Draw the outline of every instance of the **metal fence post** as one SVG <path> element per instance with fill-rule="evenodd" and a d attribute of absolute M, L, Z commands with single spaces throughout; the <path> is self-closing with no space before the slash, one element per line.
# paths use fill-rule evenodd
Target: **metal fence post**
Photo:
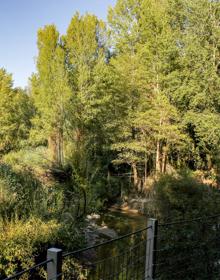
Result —
<path fill-rule="evenodd" d="M 51 248 L 47 250 L 47 260 L 52 260 L 51 262 L 47 263 L 47 280 L 61 280 L 62 278 L 62 250 L 60 249 L 55 248 Z"/>
<path fill-rule="evenodd" d="M 156 254 L 155 249 L 156 251 L 157 236 L 158 222 L 156 219 L 152 219 L 152 218 L 148 220 L 147 227 L 147 232 L 146 251 L 146 255 L 145 274 L 145 280 L 153 280 L 155 277 L 155 268 L 156 258 Z"/>

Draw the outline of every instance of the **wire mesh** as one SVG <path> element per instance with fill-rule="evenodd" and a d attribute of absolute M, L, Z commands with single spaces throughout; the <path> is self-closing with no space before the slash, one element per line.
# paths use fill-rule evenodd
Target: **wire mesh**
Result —
<path fill-rule="evenodd" d="M 156 268 L 156 272 L 155 279 L 164 280 L 177 280 L 184 279 L 188 280 L 201 279 L 201 280 L 205 279 L 216 280 L 220 275 L 220 220 L 219 215 L 207 218 L 201 218 L 181 223 L 181 222 L 176 223 L 163 224 L 159 225 L 157 243 L 157 259 L 155 264 Z"/>
<path fill-rule="evenodd" d="M 212 280 L 216 280 L 220 278 L 220 216 L 213 216 L 206 218 L 199 218 L 192 220 L 185 220 L 171 223 L 159 224 L 156 235 L 151 240 L 147 234 L 150 227 L 113 239 L 76 251 L 63 254 L 63 260 L 62 273 L 49 280 L 144 280 L 148 280 L 146 270 L 149 266 L 147 260 L 149 260 L 148 252 L 145 248 L 152 243 L 156 239 L 157 243 L 154 247 L 154 251 L 156 258 L 153 264 L 155 273 L 153 280 L 203 280 L 207 279 Z M 52 260 L 48 260 L 4 280 L 21 279 L 28 279 L 33 280 L 46 278 L 35 278 L 39 273 L 39 269 L 45 269 L 47 263 Z M 25 273 L 27 278 L 22 278 Z"/>
<path fill-rule="evenodd" d="M 45 271 L 46 269 L 46 265 L 51 262 L 52 262 L 52 259 L 48 259 L 29 268 L 18 272 L 11 276 L 4 278 L 6 277 L 2 278 L 0 275 L 0 279 L 7 280 L 21 279 L 35 280 L 40 279 L 38 280 L 45 279 L 46 279 Z"/>
<path fill-rule="evenodd" d="M 66 257 L 70 260 L 71 259 L 73 263 L 79 263 L 83 269 L 84 275 L 77 274 L 76 267 L 75 270 L 74 275 L 69 275 L 63 271 L 63 279 L 75 279 L 102 280 L 140 280 L 144 278 L 145 271 L 146 251 L 146 242 L 148 242 L 146 233 L 147 229 L 143 231 L 138 232 L 134 235 L 125 237 L 122 239 L 115 240 L 114 243 L 105 244 L 105 248 L 91 248 L 85 252 L 86 251 L 78 253 Z"/>

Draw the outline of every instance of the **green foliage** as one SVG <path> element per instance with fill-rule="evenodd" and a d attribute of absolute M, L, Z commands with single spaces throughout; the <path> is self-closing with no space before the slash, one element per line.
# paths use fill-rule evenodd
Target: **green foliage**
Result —
<path fill-rule="evenodd" d="M 33 115 L 33 106 L 29 97 L 24 90 L 20 89 L 13 89 L 12 77 L 3 69 L 1 67 L 0 72 L 0 125 L 1 129 L 0 134 L 0 154 L 6 153 L 12 149 L 18 148 L 24 142 L 28 139 L 30 126 L 31 126 L 30 119 Z"/>
<path fill-rule="evenodd" d="M 18 170 L 28 170 L 33 171 L 37 173 L 41 171 L 47 167 L 49 165 L 48 154 L 46 147 L 42 146 L 38 146 L 40 147 L 34 148 L 29 147 L 22 149 L 18 151 L 12 151 L 2 157 L 3 162 L 13 167 L 13 169 Z"/>
<path fill-rule="evenodd" d="M 83 220 L 84 202 L 82 194 L 69 182 L 60 184 L 54 181 L 45 184 L 44 179 L 40 181 L 34 177 L 32 172 L 37 170 L 29 166 L 28 171 L 25 171 L 28 161 L 24 164 L 19 166 L 19 162 L 16 160 L 16 172 L 9 166 L 4 164 L 0 164 L 0 221 L 2 236 L 0 236 L 0 246 L 2 254 L 0 261 L 0 269 L 2 275 L 9 275 L 33 265 L 35 263 L 45 259 L 45 252 L 48 247 L 55 244 L 69 251 L 84 245 L 84 236 L 82 232 L 85 226 Z M 41 274 L 45 272 L 41 270 L 36 272 Z M 25 275 L 23 279 L 27 279 Z M 15 158 L 18 155 L 14 154 Z"/>
<path fill-rule="evenodd" d="M 219 195 L 217 191 L 204 185 L 188 174 L 178 174 L 178 168 L 187 168 L 194 171 L 201 181 L 209 181 L 213 185 L 218 186 L 220 167 L 220 129 L 219 125 L 220 103 L 219 93 L 220 61 L 220 5 L 219 1 L 197 0 L 118 0 L 115 6 L 109 9 L 107 24 L 90 14 L 81 15 L 77 12 L 72 18 L 65 35 L 61 36 L 54 25 L 47 25 L 39 30 L 37 42 L 38 52 L 36 73 L 32 75 L 28 92 L 13 87 L 12 77 L 4 69 L 0 69 L 0 219 L 3 225 L 22 222 L 26 225 L 30 219 L 39 219 L 46 224 L 51 220 L 58 226 L 63 225 L 56 233 L 58 243 L 69 249 L 83 244 L 80 234 L 84 226 L 83 217 L 89 211 L 97 211 L 124 193 L 148 192 L 148 181 L 157 180 L 154 187 L 155 197 L 154 211 L 161 220 L 190 218 L 199 215 L 207 215 L 218 210 Z M 159 176 L 175 171 L 175 176 Z M 70 262 L 70 266 L 77 264 Z"/>
<path fill-rule="evenodd" d="M 220 132 L 219 121 L 219 114 L 206 110 L 202 113 L 198 112 L 188 111 L 185 115 L 184 122 L 188 133 L 192 135 L 192 138 L 194 142 L 194 149 L 192 152 L 192 158 L 194 158 L 194 169 L 206 169 L 204 168 L 210 169 L 213 163 L 218 167 L 217 157 L 218 159 L 219 149 Z M 197 154 L 197 159 L 196 157 Z"/>
<path fill-rule="evenodd" d="M 30 216 L 31 213 L 40 213 L 41 209 L 41 202 L 44 198 L 44 192 L 42 186 L 38 180 L 29 172 L 14 172 L 10 166 L 4 164 L 0 164 L 0 172 L 1 202 L 0 207 L 1 211 L 0 218 L 4 220 L 11 220 L 15 218 L 26 217 Z"/>
<path fill-rule="evenodd" d="M 157 273 L 161 275 L 159 279 L 191 279 L 192 275 L 201 279 L 206 279 L 210 277 L 209 271 L 213 271 L 217 269 L 216 262 L 218 251 L 216 247 L 218 243 L 217 238 L 219 234 L 218 218 L 206 218 L 218 214 L 220 210 L 220 195 L 219 190 L 203 184 L 193 177 L 187 170 L 175 176 L 167 175 L 162 176 L 155 184 L 153 190 L 154 194 L 153 211 L 153 215 L 159 219 L 160 223 L 168 223 L 168 226 L 159 226 L 158 233 L 158 248 L 161 248 L 157 261 L 163 265 L 157 267 Z M 204 258 L 207 260 L 203 263 Z M 184 267 L 182 261 L 184 259 Z M 201 219 L 196 218 L 201 217 Z"/>
<path fill-rule="evenodd" d="M 39 256 L 45 250 L 48 245 L 56 241 L 57 236 L 57 232 L 60 226 L 57 222 L 52 220 L 48 222 L 45 222 L 37 218 L 32 217 L 27 221 L 20 220 L 16 220 L 13 222 L 4 224 L 0 224 L 1 231 L 0 236 L 0 245 L 1 251 L 0 266 L 0 270 L 1 276 L 5 277 L 12 275 L 19 270 L 28 268 L 34 265 L 35 261 L 35 256 Z M 22 277 L 22 279 L 28 279 L 28 274 Z"/>
<path fill-rule="evenodd" d="M 70 279 L 85 280 L 87 279 L 86 275 L 88 274 L 88 269 L 87 269 L 75 261 L 73 258 L 69 257 L 65 259 L 63 263 L 63 275 L 64 279 Z"/>
<path fill-rule="evenodd" d="M 40 119 L 37 120 L 42 121 L 42 127 L 44 135 L 46 136 L 53 131 L 55 124 L 60 130 L 63 126 L 63 123 L 65 119 L 64 113 L 64 109 L 67 105 L 69 101 L 70 95 L 70 91 L 68 87 L 67 80 L 67 74 L 65 71 L 65 56 L 64 51 L 62 47 L 62 41 L 59 45 L 59 35 L 54 26 L 47 26 L 43 29 L 39 30 L 38 35 L 38 45 L 39 49 L 38 64 L 38 77 L 33 76 L 33 89 L 32 93 L 35 105 L 40 115 Z"/>
<path fill-rule="evenodd" d="M 170 222 L 176 220 L 183 220 L 192 219 L 196 217 L 205 216 L 209 216 L 220 212 L 220 194 L 218 190 L 210 187 L 200 182 L 188 171 L 185 171 L 175 176 L 173 175 L 164 175 L 157 181 L 153 187 L 154 197 L 154 205 L 153 207 L 155 215 L 163 222 Z"/>

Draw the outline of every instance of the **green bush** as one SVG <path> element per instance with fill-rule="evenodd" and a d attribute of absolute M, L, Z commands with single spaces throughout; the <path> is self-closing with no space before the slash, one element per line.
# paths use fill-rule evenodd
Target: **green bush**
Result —
<path fill-rule="evenodd" d="M 3 156 L 2 160 L 4 163 L 9 165 L 13 167 L 13 169 L 24 171 L 22 170 L 34 170 L 36 174 L 38 172 L 39 172 L 49 164 L 48 157 L 48 152 L 46 147 L 40 146 L 41 147 L 33 148 L 28 148 L 22 149 L 18 151 L 12 151 L 9 153 Z"/>
<path fill-rule="evenodd" d="M 21 172 L 17 172 L 13 171 L 9 165 L 4 164 L 0 164 L 0 218 L 4 219 L 9 219 L 22 217 L 23 218 L 27 217 L 31 214 L 38 213 L 41 211 L 41 203 L 45 197 L 45 192 L 41 184 L 31 173 L 27 171 Z"/>
<path fill-rule="evenodd" d="M 70 257 L 67 257 L 63 262 L 63 279 L 74 280 L 84 280 L 88 279 L 87 277 L 88 273 L 88 269 L 87 269 L 77 262 L 77 261 Z"/>
<path fill-rule="evenodd" d="M 209 274 L 220 267 L 217 267 L 218 253 L 218 249 L 219 243 L 217 238 L 219 235 L 219 218 L 215 219 L 205 218 L 220 213 L 220 194 L 218 190 L 201 183 L 188 172 L 183 172 L 175 176 L 167 175 L 161 177 L 154 185 L 153 215 L 157 217 L 160 223 L 164 223 L 168 222 L 168 225 L 159 226 L 158 231 L 158 240 L 157 245 L 160 252 L 158 255 L 157 262 L 163 264 L 157 267 L 157 274 L 159 274 L 161 280 L 184 279 L 211 279 Z M 176 224 L 171 222 L 177 221 Z M 188 270 L 189 267 L 193 270 Z"/>
<path fill-rule="evenodd" d="M 184 171 L 175 176 L 171 175 L 167 175 L 161 176 L 159 180 L 154 184 L 153 189 L 153 201 L 151 211 L 151 213 L 153 209 L 153 215 L 158 217 L 162 221 L 172 221 L 176 219 L 188 219 L 203 216 L 208 216 L 220 212 L 220 192 L 216 189 L 201 183 L 188 172 Z"/>
<path fill-rule="evenodd" d="M 60 182 L 50 173 L 50 177 L 41 179 L 47 173 L 43 162 L 41 166 L 41 178 L 37 178 L 36 167 L 41 156 L 35 157 L 36 155 L 25 153 L 21 151 L 8 154 L 4 159 L 7 163 L 0 162 L 0 257 L 0 273 L 3 278 L 16 272 L 31 266 L 45 259 L 47 249 L 53 242 L 57 246 L 66 250 L 73 250 L 85 245 L 83 230 L 85 226 L 83 219 L 85 213 L 84 209 L 86 205 L 85 188 L 84 184 L 73 176 L 64 181 Z M 74 263 L 74 267 L 78 267 L 79 275 L 81 270 L 80 266 Z M 65 269 L 65 275 L 69 275 L 67 266 Z M 46 272 L 39 270 L 36 275 L 41 274 Z M 28 275 L 24 275 L 23 279 L 27 279 Z"/>
<path fill-rule="evenodd" d="M 50 244 L 56 241 L 57 235 L 58 230 L 60 229 L 60 225 L 54 220 L 48 221 L 50 222 L 45 222 L 37 218 L 32 217 L 27 221 L 18 220 L 5 224 L 1 224 L 0 237 L 0 248 L 1 252 L 0 259 L 0 273 L 3 277 L 11 275 L 19 271 L 25 269 L 35 264 L 35 257 L 42 253 L 47 247 L 49 243 Z M 28 275 L 24 275 L 23 279 L 27 279 Z"/>

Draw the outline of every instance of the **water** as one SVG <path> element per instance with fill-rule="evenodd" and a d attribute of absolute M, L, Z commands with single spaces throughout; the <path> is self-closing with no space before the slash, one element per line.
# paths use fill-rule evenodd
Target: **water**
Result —
<path fill-rule="evenodd" d="M 138 273 L 142 273 L 143 271 L 145 259 L 145 249 L 146 245 L 145 240 L 146 236 L 146 232 L 138 234 L 123 239 L 97 248 L 94 252 L 94 259 L 90 261 L 93 263 L 94 270 L 92 270 L 88 279 L 133 279 L 135 273 L 135 279 L 142 279 L 136 275 Z M 112 209 L 102 214 L 99 219 L 95 220 L 100 230 L 101 229 L 95 243 L 97 244 L 102 242 L 108 240 L 145 228 L 147 223 L 147 218 L 140 214 L 129 212 L 123 212 Z M 117 276 L 111 276 L 116 272 Z M 134 265 L 131 270 L 130 265 Z"/>
<path fill-rule="evenodd" d="M 100 226 L 105 225 L 109 228 L 114 230 L 119 236 L 126 234 L 130 232 L 133 232 L 143 228 L 147 225 L 147 220 L 146 216 L 137 213 L 131 212 L 125 212 L 113 209 L 108 209 L 110 210 L 106 212 L 101 215 L 100 219 L 97 220 L 97 224 Z"/>

